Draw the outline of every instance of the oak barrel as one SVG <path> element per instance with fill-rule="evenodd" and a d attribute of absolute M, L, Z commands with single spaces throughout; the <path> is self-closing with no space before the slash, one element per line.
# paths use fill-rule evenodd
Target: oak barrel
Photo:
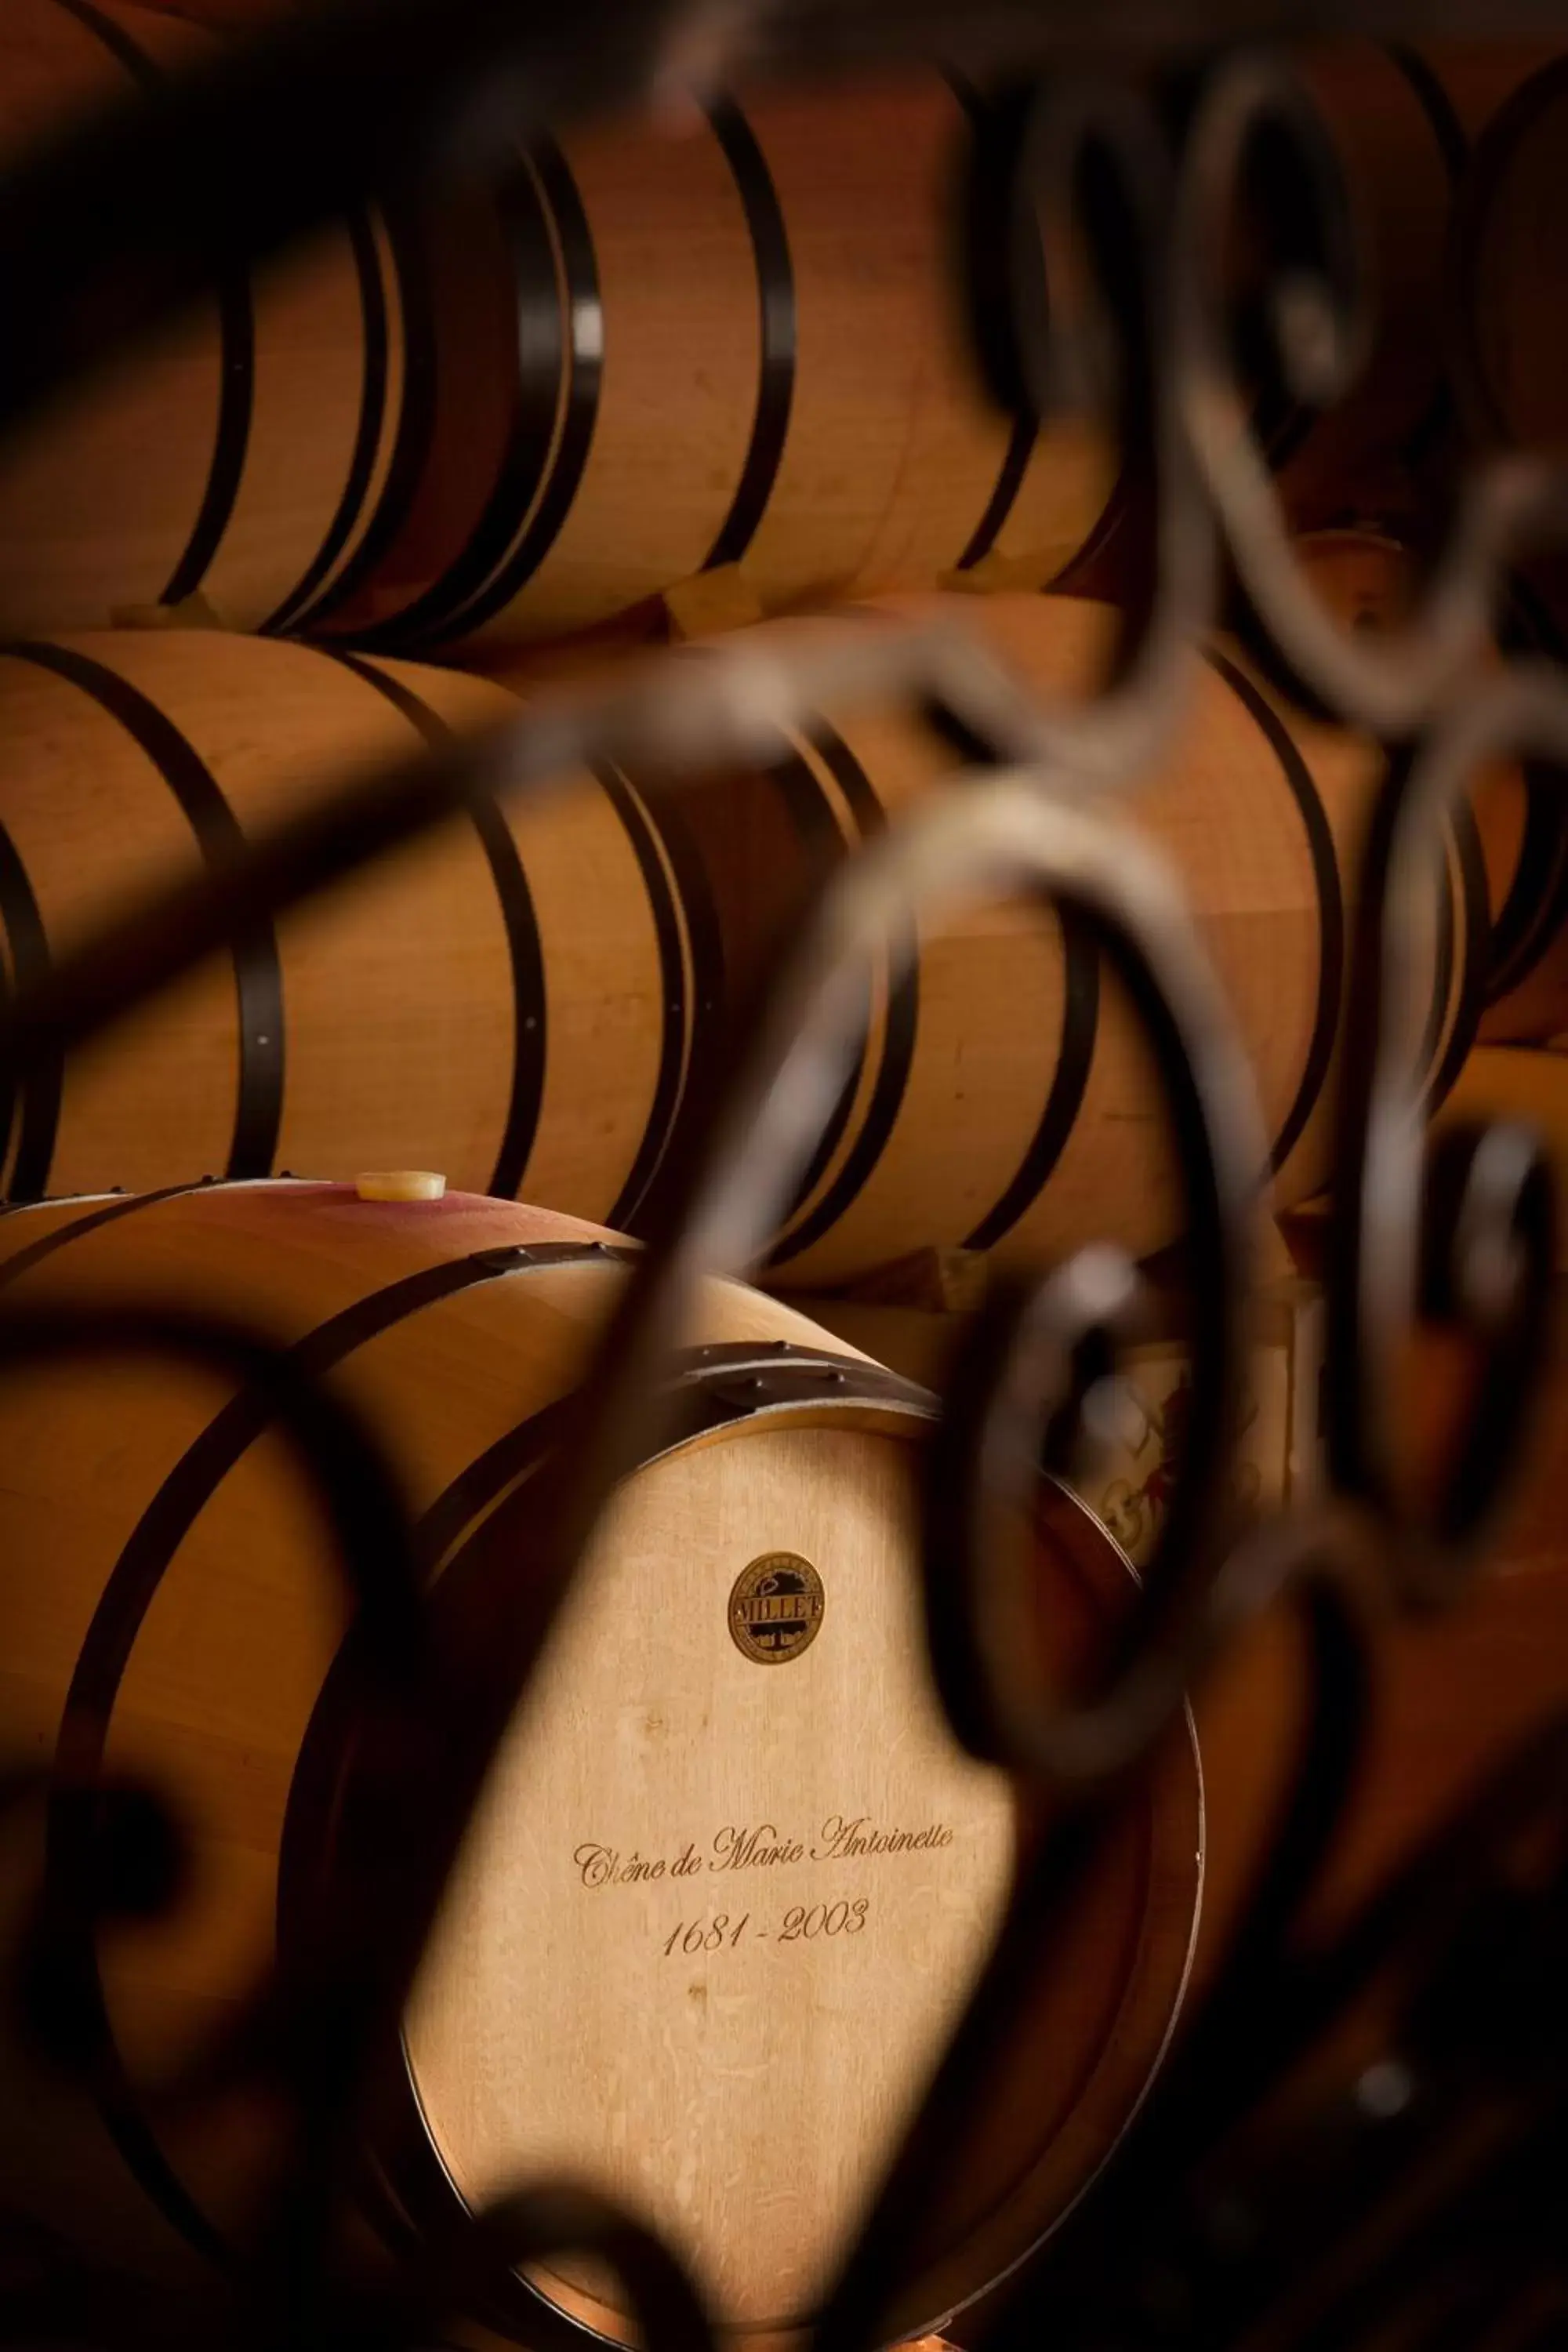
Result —
<path fill-rule="evenodd" d="M 775 1254 L 771 1278 L 788 1287 L 831 1288 L 924 1246 L 963 1246 L 1027 1258 L 1103 1235 L 1146 1252 L 1173 1239 L 1180 1216 L 1152 1066 L 1125 1006 L 1102 980 L 1096 950 L 1049 916 L 1013 907 L 980 907 L 921 935 L 912 962 L 895 945 L 872 978 L 858 1071 Z M 1259 1086 L 1279 1205 L 1305 1197 L 1325 1181 L 1335 1050 L 1344 1017 L 1345 961 L 1362 838 L 1382 761 L 1374 745 L 1291 711 L 1233 647 L 1209 646 L 1173 747 L 1127 804 L 1127 820 L 1170 855 L 1228 994 Z M 763 970 L 795 918 L 807 878 L 957 772 L 958 755 L 907 710 L 825 713 L 769 772 L 693 791 L 679 810 L 705 873 L 732 991 Z M 1433 894 L 1427 1076 L 1440 1087 L 1469 1041 L 1485 961 L 1489 896 L 1501 893 L 1518 835 L 1488 838 L 1504 870 L 1492 877 L 1468 819 L 1451 835 Z M 1060 596 L 951 599 L 950 617 L 980 632 L 1042 696 L 1083 684 L 1097 668 L 1112 624 L 1107 608 Z M 930 615 L 941 607 L 919 599 L 885 609 Z"/>
<path fill-rule="evenodd" d="M 1568 824 L 1564 824 L 1561 773 L 1528 764 L 1525 770 L 1515 882 L 1498 913 L 1484 1007 L 1477 1034 L 1484 1045 L 1538 1042 L 1568 1032 Z"/>
<path fill-rule="evenodd" d="M 1470 1576 L 1449 1606 L 1405 1615 L 1378 1597 L 1379 1564 L 1372 1562 L 1358 1616 L 1368 1658 L 1365 1745 L 1307 1912 L 1309 1937 L 1341 1931 L 1362 1906 L 1377 1900 L 1393 1917 L 1389 1884 L 1510 1759 L 1563 1716 L 1568 1702 L 1568 1552 L 1563 1535 L 1562 1465 L 1568 1443 L 1568 1228 L 1560 1219 L 1548 1349 L 1524 1406 L 1529 1421 L 1518 1475 Z M 1308 1699 L 1300 1613 L 1276 1604 L 1226 1648 L 1194 1700 L 1208 1797 L 1204 1921 L 1194 1969 L 1194 1992 L 1215 1973 L 1233 1937 L 1243 1895 L 1279 1849 L 1279 1805 L 1298 1762 Z M 1402 1350 L 1395 1392 L 1387 1401 L 1396 1452 L 1411 1496 L 1433 1497 L 1451 1468 L 1479 1365 L 1447 1328 L 1423 1320 Z M 1469 1058 L 1438 1118 L 1515 1117 L 1531 1120 L 1548 1140 L 1561 1188 L 1568 1171 L 1568 1064 L 1550 1054 L 1479 1050 Z M 1329 1218 L 1290 1220 L 1306 1339 L 1289 1370 L 1292 1393 L 1315 1398 L 1322 1382 L 1322 1264 Z M 1335 2032 L 1314 2069 L 1321 2079 L 1367 2063 L 1364 2046 Z M 1322 1464 L 1310 1443 L 1293 1456 L 1290 1483 L 1308 1508 L 1321 1491 Z M 1491 1847 L 1500 1866 L 1512 1841 L 1500 1824 Z M 1300 1423 L 1315 1432 L 1320 1416 L 1309 1407 Z"/>
<path fill-rule="evenodd" d="M 1568 397 L 1563 385 L 1564 346 L 1560 299 L 1568 251 L 1561 140 L 1568 111 L 1568 58 L 1558 58 L 1524 82 L 1496 117 L 1471 161 L 1456 228 L 1449 310 L 1450 363 L 1466 423 L 1483 443 L 1559 454 L 1568 442 Z"/>
<path fill-rule="evenodd" d="M 427 274 L 437 311 L 434 445 L 407 522 L 364 587 L 332 620 L 394 651 L 472 639 L 490 647 L 605 623 L 718 564 L 736 564 L 765 609 L 870 584 L 923 585 L 993 554 L 1038 560 L 1043 579 L 1080 553 L 1111 499 L 1116 470 L 1098 434 L 1069 421 L 1018 431 L 984 394 L 952 258 L 973 111 L 937 72 L 908 72 L 720 98 L 679 130 L 633 118 L 531 142 L 509 178 L 435 228 Z"/>
<path fill-rule="evenodd" d="M 955 772 L 958 756 L 910 709 L 826 714 L 766 769 L 660 796 L 608 763 L 533 805 L 482 812 L 257 936 L 32 1084 L 15 1111 L 5 1168 L 8 1197 L 276 1171 L 343 1178 L 365 1161 L 443 1165 L 455 1182 L 634 1224 L 724 1035 L 825 867 Z M 921 942 L 918 970 L 871 974 L 864 1051 L 778 1252 L 778 1278 L 820 1288 L 931 1244 L 1034 1253 L 1100 1234 L 1148 1249 L 1173 1238 L 1177 1207 L 1142 1046 L 1083 941 L 1063 941 L 1054 917 L 983 908 Z M 27 985 L 105 916 L 173 874 L 200 872 L 311 797 L 336 772 L 504 716 L 515 705 L 481 680 L 293 645 L 177 630 L 82 636 L 0 653 L 0 916 L 11 969 Z M 1132 812 L 1173 854 L 1231 993 L 1261 1082 L 1282 1202 L 1313 1191 L 1325 1174 L 1325 1097 L 1342 1008 L 1342 961 L 1359 835 L 1378 767 L 1372 748 L 1289 713 L 1234 654 L 1216 646 L 1200 674 L 1195 712 Z M 1429 1066 L 1440 1077 L 1468 1042 L 1489 887 L 1468 828 L 1459 831 L 1435 904 Z M 1110 625 L 1106 609 L 1058 597 L 952 600 L 1041 691 L 1089 671 Z M 1499 897 L 1523 834 L 1506 824 L 1485 831 Z"/>
<path fill-rule="evenodd" d="M 1005 1778 L 956 1748 L 929 1685 L 915 1570 L 918 1449 L 930 1401 L 780 1305 L 736 1285 L 708 1285 L 684 1359 L 688 1431 L 623 1486 L 503 1746 L 404 2022 L 408 2079 L 374 2136 L 384 2198 L 417 2228 L 541 2170 L 597 2180 L 669 2233 L 731 2326 L 793 2326 L 807 2313 L 999 1918 L 1025 1827 Z M 222 2021 L 275 1937 L 297 1932 L 352 1825 L 353 1674 L 332 1670 L 344 1633 L 319 1513 L 258 1402 L 217 1378 L 98 1358 L 30 1373 L 0 1396 L 4 1741 L 74 1776 L 124 1770 L 172 1790 L 190 1828 L 190 1885 L 167 1916 L 98 1937 L 94 1960 L 125 2084 L 133 2086 Z M 529 1475 L 625 1278 L 623 1245 L 604 1229 L 495 1200 L 366 1202 L 354 1188 L 274 1182 L 43 1205 L 0 1219 L 0 1283 L 18 1307 L 156 1298 L 253 1322 L 371 1419 L 396 1462 L 439 1610 L 482 1630 L 528 1562 Z M 964 2158 L 887 2333 L 913 2332 L 977 2291 L 1058 2216 L 1103 2159 L 1142 2095 L 1178 2009 L 1196 1919 L 1203 1831 L 1195 1753 L 1184 1727 L 1092 1885 L 1035 2002 L 991 2123 Z M 120 2103 L 114 2148 L 85 2101 L 68 2108 L 7 2044 L 0 2187 L 126 2258 L 176 2257 L 175 2224 L 209 2243 L 241 2224 L 263 2147 L 262 2126 Z M 1127 1597 L 1126 1563 L 1082 1508 L 1058 1491 L 1041 1534 L 1050 1610 L 1081 1633 Z M 542 2288 L 615 2336 L 626 2322 L 565 2269 Z"/>
<path fill-rule="evenodd" d="M 1342 1931 L 1364 1906 L 1387 1895 L 1391 1880 L 1476 1799 L 1484 1784 L 1568 1706 L 1568 1567 L 1561 1538 L 1557 1465 L 1568 1430 L 1568 1388 L 1560 1347 L 1534 1468 L 1507 1528 L 1455 1609 L 1412 1620 L 1369 1608 L 1364 1620 L 1370 1665 L 1366 1747 L 1342 1821 L 1304 1914 L 1311 1937 Z M 1278 1606 L 1231 1644 L 1195 1705 L 1209 1802 L 1204 1929 L 1194 1969 L 1194 2001 L 1217 1974 L 1234 1939 L 1244 1903 L 1276 1850 L 1282 1801 L 1289 1788 L 1308 1704 L 1299 1630 Z M 1342 2083 L 1375 2054 L 1342 2032 L 1296 2080 Z"/>
<path fill-rule="evenodd" d="M 634 1215 L 668 1144 L 698 1017 L 684 913 L 664 854 L 634 787 L 608 772 L 532 809 L 484 810 L 247 941 L 31 1087 L 16 1109 L 5 1165 L 8 1197 L 281 1171 L 345 1176 L 364 1163 L 442 1166 L 456 1183 L 624 1221 Z M 516 706 L 500 689 L 462 676 L 206 631 L 123 631 L 14 646 L 0 656 L 0 915 L 11 971 L 26 985 L 102 919 L 162 879 L 201 873 L 357 765 L 407 757 L 447 732 L 504 719 Z"/>
<path fill-rule="evenodd" d="M 201 600 L 237 626 L 294 626 L 351 582 L 400 502 L 425 425 L 405 363 L 422 296 L 410 247 L 370 208 L 327 227 L 307 246 L 262 268 L 235 268 L 183 321 L 76 389 L 5 449 L 0 467 L 0 632 L 105 626 L 121 609 Z M 77 115 L 159 87 L 185 63 L 209 55 L 212 38 L 191 25 L 115 0 L 77 8 L 65 0 L 9 0 L 0 17 L 0 152 L 7 160 Z"/>
<path fill-rule="evenodd" d="M 1476 149 L 1456 227 L 1449 319 L 1450 364 L 1465 425 L 1482 447 L 1524 450 L 1560 458 L 1568 446 L 1568 403 L 1563 374 L 1568 350 L 1560 325 L 1562 275 L 1568 265 L 1560 140 L 1568 119 L 1568 60 L 1558 57 L 1519 88 Z M 1509 926 L 1481 1034 L 1489 1042 L 1535 1041 L 1568 1027 L 1568 850 L 1559 772 L 1533 777 L 1532 839 L 1526 866 L 1538 881 Z M 1529 551 L 1515 593 L 1510 634 L 1527 651 L 1562 661 L 1568 572 L 1559 550 Z"/>
<path fill-rule="evenodd" d="M 1364 267 L 1371 331 L 1363 371 L 1342 402 L 1321 415 L 1289 405 L 1266 421 L 1286 504 L 1299 528 L 1311 528 L 1386 509 L 1388 499 L 1410 493 L 1403 463 L 1418 456 L 1442 423 L 1449 245 L 1473 148 L 1514 91 L 1552 54 L 1547 43 L 1515 38 L 1384 43 L 1358 37 L 1307 43 L 1292 59 L 1324 122 L 1342 173 Z"/>
<path fill-rule="evenodd" d="M 1484 1043 L 1537 1040 L 1568 1028 L 1568 840 L 1560 777 L 1552 769 L 1531 760 L 1489 761 L 1470 782 L 1470 803 L 1486 869 L 1491 920 L 1480 978 L 1476 1034 Z M 1315 590 L 1351 631 L 1378 633 L 1408 619 L 1415 600 L 1418 566 L 1407 545 L 1365 529 L 1320 530 L 1300 536 L 1295 548 Z M 1509 653 L 1561 659 L 1563 648 L 1549 611 L 1531 583 L 1516 575 L 1510 582 L 1500 635 Z"/>

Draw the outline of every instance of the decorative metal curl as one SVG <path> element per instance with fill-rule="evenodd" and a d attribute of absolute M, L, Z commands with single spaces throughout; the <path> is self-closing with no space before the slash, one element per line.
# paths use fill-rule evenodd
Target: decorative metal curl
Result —
<path fill-rule="evenodd" d="M 1016 753 L 1069 764 L 1087 782 L 1126 786 L 1149 764 L 1192 682 L 1194 640 L 1215 605 L 1215 527 L 1200 491 L 1173 379 L 1159 362 L 1173 331 L 1168 231 L 1175 190 L 1168 147 L 1149 103 L 1121 86 L 1046 81 L 1036 89 L 1018 144 L 1009 212 L 1010 331 L 995 388 L 1025 415 L 1045 418 L 1064 408 L 1101 412 L 1112 428 L 1123 474 L 1147 499 L 1147 519 L 1126 517 L 1127 536 L 1136 538 L 1131 603 L 1121 619 L 1107 681 L 1080 709 L 1042 713 L 1030 742 Z M 1082 285 L 1078 247 L 1086 247 L 1097 303 Z M 1114 320 L 1114 348 L 1108 348 L 1105 320 Z"/>
<path fill-rule="evenodd" d="M 1262 1136 L 1245 1063 L 1170 877 L 1131 830 L 1095 823 L 1076 831 L 1067 810 L 1041 797 L 1015 824 L 1013 887 L 1031 878 L 1082 919 L 1124 983 L 1151 1045 L 1181 1171 L 1193 1317 L 1191 1420 L 1168 1511 L 1135 1608 L 1100 1690 L 1070 1702 L 1038 1688 L 1017 1633 L 1032 1565 L 1017 1532 L 1047 1419 L 1054 1428 L 1046 1466 L 1068 1466 L 1068 1367 L 1089 1336 L 1109 1333 L 1131 1305 L 1128 1266 L 1100 1247 L 1081 1251 L 1037 1288 L 1006 1293 L 962 1360 L 928 1481 L 927 1595 L 934 1670 L 956 1727 L 975 1752 L 1058 1785 L 1108 1778 L 1139 1759 L 1170 1720 L 1210 1644 L 1211 1586 L 1229 1548 L 1226 1474 L 1242 1412 L 1247 1360 L 1247 1244 Z M 1034 842 L 1044 863 L 1030 877 L 1025 864 Z M 1026 1403 L 1019 1367 L 1032 1373 Z"/>
<path fill-rule="evenodd" d="M 1385 1571 L 1401 1598 L 1415 1603 L 1453 1597 L 1469 1572 L 1518 1464 L 1544 1367 L 1555 1262 L 1552 1180 L 1535 1138 L 1507 1122 L 1446 1137 L 1424 1171 L 1426 1103 L 1417 1076 L 1422 902 L 1429 891 L 1433 846 L 1483 761 L 1509 751 L 1568 758 L 1568 688 L 1542 666 L 1519 664 L 1473 693 L 1413 757 L 1394 762 L 1373 815 L 1352 966 L 1352 994 L 1363 1013 L 1347 1045 L 1338 1128 L 1325 1391 L 1327 1468 L 1334 1495 L 1373 1514 Z M 1448 1445 L 1449 1466 L 1435 1496 L 1412 1496 L 1394 1455 L 1394 1406 L 1401 1393 L 1402 1349 L 1423 1315 L 1458 1326 L 1479 1358 L 1467 1423 Z"/>
<path fill-rule="evenodd" d="M 1568 530 L 1568 473 L 1530 457 L 1495 459 L 1468 482 L 1448 541 L 1410 621 L 1370 643 L 1343 630 L 1312 593 L 1291 550 L 1289 524 L 1252 420 L 1252 394 L 1238 378 L 1230 344 L 1234 294 L 1226 266 L 1247 158 L 1266 131 L 1282 142 L 1299 179 L 1319 250 L 1296 256 L 1270 289 L 1272 318 L 1285 381 L 1298 398 L 1328 406 L 1352 384 L 1365 343 L 1349 197 L 1330 138 L 1304 90 L 1279 58 L 1258 53 L 1221 65 L 1202 94 L 1188 139 L 1175 221 L 1173 367 L 1190 442 L 1242 583 L 1275 647 L 1301 683 L 1338 718 L 1387 739 L 1408 740 L 1480 686 L 1505 570 L 1513 554 Z"/>

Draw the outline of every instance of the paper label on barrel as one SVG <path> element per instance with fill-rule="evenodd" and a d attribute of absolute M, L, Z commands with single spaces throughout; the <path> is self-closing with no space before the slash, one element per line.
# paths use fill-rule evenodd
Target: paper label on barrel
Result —
<path fill-rule="evenodd" d="M 931 1687 L 918 1592 L 913 1455 L 902 1443 L 844 1430 L 772 1428 L 670 1456 L 626 1487 L 569 1604 L 471 1832 L 407 2021 L 409 2057 L 426 2121 L 452 2178 L 470 2202 L 552 2174 L 589 2179 L 652 2220 L 687 2257 L 721 2315 L 733 2323 L 787 2324 L 812 2307 L 984 1959 L 1012 1880 L 1016 1816 L 1005 1779 L 957 1748 Z M 754 1563 L 785 1555 L 810 1564 L 827 1601 L 815 1614 L 789 1594 L 788 1622 L 810 1633 L 779 1670 L 761 1672 L 734 1637 L 731 1601 Z"/>

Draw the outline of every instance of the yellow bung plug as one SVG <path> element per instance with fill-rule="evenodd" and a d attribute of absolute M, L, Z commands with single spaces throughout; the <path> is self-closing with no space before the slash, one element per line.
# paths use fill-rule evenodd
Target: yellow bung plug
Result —
<path fill-rule="evenodd" d="M 355 1178 L 355 1186 L 359 1198 L 367 1202 L 405 1203 L 439 1201 L 444 1197 L 447 1179 L 443 1173 L 425 1171 L 365 1171 Z"/>

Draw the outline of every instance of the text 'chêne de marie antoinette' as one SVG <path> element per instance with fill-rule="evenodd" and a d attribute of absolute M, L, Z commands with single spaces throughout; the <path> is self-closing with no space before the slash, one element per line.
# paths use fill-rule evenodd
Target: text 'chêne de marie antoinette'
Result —
<path fill-rule="evenodd" d="M 913 1828 L 882 1828 L 868 1816 L 833 1814 L 811 1839 L 781 1833 L 773 1823 L 721 1826 L 704 1846 L 690 1839 L 676 1852 L 645 1857 L 637 1848 L 627 1852 L 605 1843 L 587 1842 L 576 1846 L 572 1859 L 584 1886 L 591 1888 L 694 1877 L 700 1874 L 784 1868 L 808 1862 L 827 1862 L 927 1852 L 952 1844 L 954 1832 L 940 1821 Z"/>

